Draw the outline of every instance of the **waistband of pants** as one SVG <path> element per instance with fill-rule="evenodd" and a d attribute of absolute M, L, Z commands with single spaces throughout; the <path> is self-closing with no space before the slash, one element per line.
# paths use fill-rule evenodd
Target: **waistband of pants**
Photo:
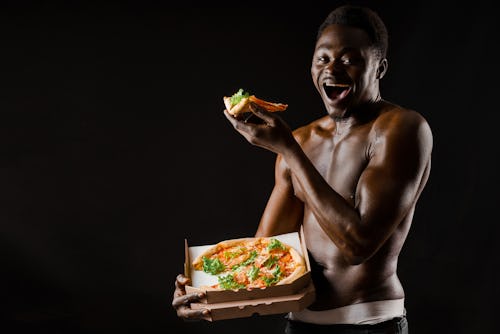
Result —
<path fill-rule="evenodd" d="M 376 301 L 372 302 L 367 302 L 349 305 L 329 310 L 313 311 L 306 308 L 297 312 L 290 312 L 287 319 L 294 321 L 325 325 L 330 324 L 374 324 L 383 322 L 394 318 L 406 316 L 406 311 L 404 305 L 404 298 L 401 299 Z"/>
<path fill-rule="evenodd" d="M 398 317 L 375 324 L 336 324 L 324 325 L 308 323 L 298 321 L 288 320 L 285 329 L 285 334 L 329 334 L 336 333 L 340 334 L 381 333 L 387 333 L 408 334 L 408 323 L 405 315 L 404 317 Z"/>

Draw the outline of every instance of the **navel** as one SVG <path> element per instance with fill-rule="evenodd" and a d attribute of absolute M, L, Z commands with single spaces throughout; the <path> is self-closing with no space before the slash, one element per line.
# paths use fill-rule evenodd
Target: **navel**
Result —
<path fill-rule="evenodd" d="M 351 194 L 349 197 L 350 200 L 353 206 L 355 205 L 355 194 Z"/>

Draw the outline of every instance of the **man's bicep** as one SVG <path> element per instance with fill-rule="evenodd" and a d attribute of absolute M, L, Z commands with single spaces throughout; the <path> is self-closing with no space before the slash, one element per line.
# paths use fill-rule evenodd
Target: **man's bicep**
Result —
<path fill-rule="evenodd" d="M 381 141 L 366 169 L 362 174 L 357 187 L 356 204 L 361 219 L 362 229 L 364 236 L 379 243 L 385 241 L 414 205 L 427 179 L 432 143 L 428 127 L 424 126 L 420 128 L 416 128 L 413 133 L 395 133 Z"/>
<path fill-rule="evenodd" d="M 413 203 L 415 196 L 415 188 L 412 181 L 393 178 L 383 167 L 368 167 L 363 173 L 358 186 L 356 200 L 356 204 L 361 221 L 361 227 L 367 237 L 376 233 L 386 233 L 384 227 L 389 228 L 389 233 L 395 225 L 400 222 Z"/>
<path fill-rule="evenodd" d="M 279 155 L 276 161 L 275 180 L 275 184 L 260 221 L 256 236 L 269 236 L 298 231 L 302 222 L 303 216 L 303 202 L 298 199 L 295 195 L 291 179 L 290 172 L 284 162 Z"/>

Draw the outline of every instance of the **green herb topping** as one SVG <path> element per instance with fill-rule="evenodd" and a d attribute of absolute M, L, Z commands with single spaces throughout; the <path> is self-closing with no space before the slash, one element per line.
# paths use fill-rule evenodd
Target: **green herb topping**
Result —
<path fill-rule="evenodd" d="M 223 263 L 218 259 L 217 258 L 213 259 L 203 257 L 203 271 L 207 273 L 209 273 L 213 275 L 216 275 L 220 273 L 225 270 L 225 267 Z"/>
<path fill-rule="evenodd" d="M 277 239 L 273 238 L 274 239 L 271 239 L 269 244 L 267 248 L 269 249 L 267 250 L 279 249 L 284 250 L 286 249 L 284 245 Z"/>
<path fill-rule="evenodd" d="M 263 279 L 266 284 L 266 286 L 269 286 L 275 284 L 279 281 L 282 274 L 281 270 L 279 266 L 277 266 L 273 272 L 273 277 L 267 277 L 263 278 Z"/>
<path fill-rule="evenodd" d="M 250 93 L 246 92 L 242 89 L 240 88 L 237 93 L 233 94 L 230 99 L 231 106 L 233 106 L 239 103 L 242 99 L 247 98 L 250 96 Z"/>
<path fill-rule="evenodd" d="M 279 258 L 274 256 L 270 256 L 263 264 L 269 269 L 271 268 L 278 262 Z"/>
<path fill-rule="evenodd" d="M 221 288 L 226 289 L 240 289 L 245 287 L 245 285 L 239 283 L 234 280 L 234 276 L 232 274 L 228 274 L 228 275 L 218 277 L 218 281 L 220 285 Z"/>
<path fill-rule="evenodd" d="M 250 256 L 246 260 L 239 264 L 235 265 L 230 269 L 235 270 L 242 266 L 246 266 L 253 263 L 258 254 L 255 250 L 254 250 L 250 252 Z"/>
<path fill-rule="evenodd" d="M 252 281 L 254 281 L 258 276 L 259 272 L 259 268 L 254 266 L 247 271 L 247 277 Z"/>
<path fill-rule="evenodd" d="M 240 248 L 232 252 L 227 251 L 225 252 L 224 253 L 224 257 L 227 259 L 232 259 L 238 256 L 243 254 L 244 250 L 243 248 Z"/>

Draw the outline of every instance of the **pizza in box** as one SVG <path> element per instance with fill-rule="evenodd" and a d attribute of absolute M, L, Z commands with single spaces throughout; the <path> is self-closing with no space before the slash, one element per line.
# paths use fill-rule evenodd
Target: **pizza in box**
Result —
<path fill-rule="evenodd" d="M 208 290 L 231 290 L 261 288 L 291 283 L 307 271 L 303 256 L 291 246 L 273 237 L 257 237 L 255 238 L 245 238 L 226 240 L 218 243 L 208 248 L 196 257 L 192 263 L 194 270 L 199 270 L 211 275 L 217 276 L 217 283 L 209 286 L 201 286 L 200 288 Z"/>

